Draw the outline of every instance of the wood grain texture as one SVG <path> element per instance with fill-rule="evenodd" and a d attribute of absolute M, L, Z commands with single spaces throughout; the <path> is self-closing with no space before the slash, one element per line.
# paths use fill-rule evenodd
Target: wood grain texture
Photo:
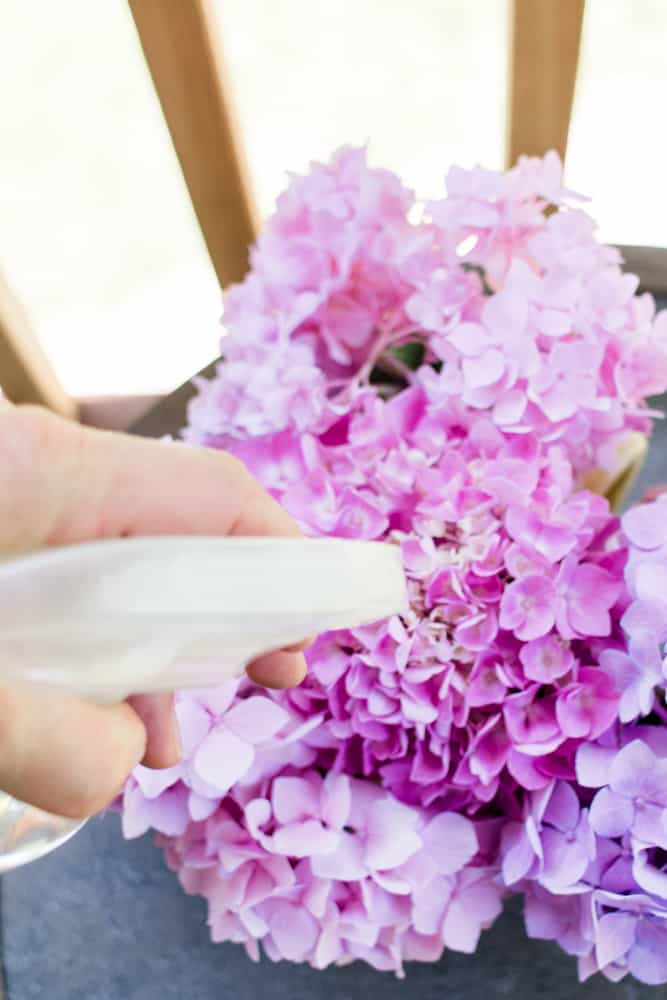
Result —
<path fill-rule="evenodd" d="M 0 385 L 6 397 L 14 403 L 30 403 L 43 405 L 65 417 L 75 419 L 77 415 L 77 406 L 74 400 L 64 391 L 34 333 L 24 309 L 4 279 L 0 275 Z"/>
<path fill-rule="evenodd" d="M 541 156 L 553 148 L 565 159 L 576 79 L 585 0 L 511 0 L 510 55 L 508 82 L 508 111 L 506 153 L 507 166 L 514 165 L 519 155 Z"/>
<path fill-rule="evenodd" d="M 248 267 L 248 251 L 258 232 L 258 221 L 248 173 L 210 0 L 128 0 L 143 49 L 201 229 L 217 276 L 222 287 L 242 279 Z"/>

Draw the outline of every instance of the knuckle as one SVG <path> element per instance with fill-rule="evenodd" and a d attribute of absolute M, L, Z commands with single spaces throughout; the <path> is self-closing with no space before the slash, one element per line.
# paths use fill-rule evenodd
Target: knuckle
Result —
<path fill-rule="evenodd" d="M 0 409 L 0 547 L 10 550 L 28 548 L 41 541 L 35 532 L 46 527 L 49 476 L 53 476 L 54 456 L 63 451 L 62 445 L 70 439 L 74 441 L 79 430 L 78 426 L 62 419 L 37 406 L 10 406 Z"/>
<path fill-rule="evenodd" d="M 48 444 L 55 427 L 59 422 L 55 417 L 42 407 L 30 405 L 4 408 L 0 414 L 0 449 L 4 452 L 15 453 L 26 449 L 31 453 Z"/>
<path fill-rule="evenodd" d="M 245 510 L 254 505 L 263 501 L 266 496 L 265 490 L 248 469 L 241 459 L 228 452 L 222 452 L 217 454 L 225 466 L 225 478 L 233 494 L 238 498 L 239 508 Z"/>
<path fill-rule="evenodd" d="M 257 485 L 255 480 L 241 459 L 228 452 L 219 452 L 218 457 L 220 461 L 224 462 L 226 474 L 239 486 L 246 490 L 250 490 Z"/>

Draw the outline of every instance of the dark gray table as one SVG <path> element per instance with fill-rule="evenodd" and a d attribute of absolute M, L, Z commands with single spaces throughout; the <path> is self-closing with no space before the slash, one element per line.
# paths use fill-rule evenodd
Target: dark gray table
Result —
<path fill-rule="evenodd" d="M 485 936 L 475 957 L 448 953 L 438 965 L 412 965 L 404 983 L 361 965 L 318 972 L 290 964 L 251 963 L 239 946 L 209 943 L 203 901 L 185 896 L 149 838 L 125 843 L 115 816 L 91 822 L 76 838 L 54 855 L 1 878 L 2 954 L 6 1000 L 229 1000 L 261 1000 L 265 998 L 351 1000 L 381 996 L 383 1000 L 405 1000 L 409 995 L 424 1000 L 480 1000 L 506 997 L 519 1000 L 655 1000 L 662 992 L 627 981 L 614 986 L 598 976 L 582 986 L 577 983 L 574 960 L 563 955 L 555 945 L 526 939 L 518 905 L 514 902 Z M 139 433 L 155 435 L 176 431 L 183 422 L 183 407 L 190 390 L 184 386 L 136 426 Z M 667 480 L 667 424 L 658 424 L 638 491 L 645 485 Z M 667 411 L 667 398 L 656 402 Z"/>

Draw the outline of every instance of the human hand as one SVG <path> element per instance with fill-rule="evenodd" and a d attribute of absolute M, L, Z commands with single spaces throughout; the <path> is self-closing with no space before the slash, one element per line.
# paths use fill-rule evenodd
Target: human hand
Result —
<path fill-rule="evenodd" d="M 301 534 L 295 523 L 232 455 L 88 429 L 32 407 L 15 407 L 0 399 L 0 552 L 17 555 L 34 549 L 103 538 L 168 534 L 295 536 Z M 61 815 L 77 818 L 96 813 L 113 798 L 134 766 L 140 761 L 150 767 L 166 767 L 178 761 L 180 748 L 171 695 L 138 695 L 114 706 L 98 706 L 70 696 L 13 684 L 0 687 L 0 787 L 15 797 Z M 278 688 L 297 685 L 305 675 L 304 645 L 267 655 L 249 666 L 249 675 L 260 684 Z"/>

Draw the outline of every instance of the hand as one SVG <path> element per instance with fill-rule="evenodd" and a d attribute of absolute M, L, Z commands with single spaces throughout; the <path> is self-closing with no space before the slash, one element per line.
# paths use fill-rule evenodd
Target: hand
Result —
<path fill-rule="evenodd" d="M 167 534 L 299 536 L 297 526 L 232 455 L 83 428 L 33 407 L 15 407 L 0 399 L 0 552 L 15 554 L 39 548 L 103 538 Z M 14 685 L 0 685 L 0 787 L 15 797 L 61 815 L 80 818 L 102 809 L 115 795 L 134 766 L 141 761 L 149 767 L 166 767 L 178 761 L 180 748 L 171 695 L 140 695 L 118 705 L 101 707 L 70 696 Z M 255 662 L 247 672 L 260 684 L 279 688 L 297 685 L 305 676 L 304 644 L 292 650 L 273 653 Z"/>

